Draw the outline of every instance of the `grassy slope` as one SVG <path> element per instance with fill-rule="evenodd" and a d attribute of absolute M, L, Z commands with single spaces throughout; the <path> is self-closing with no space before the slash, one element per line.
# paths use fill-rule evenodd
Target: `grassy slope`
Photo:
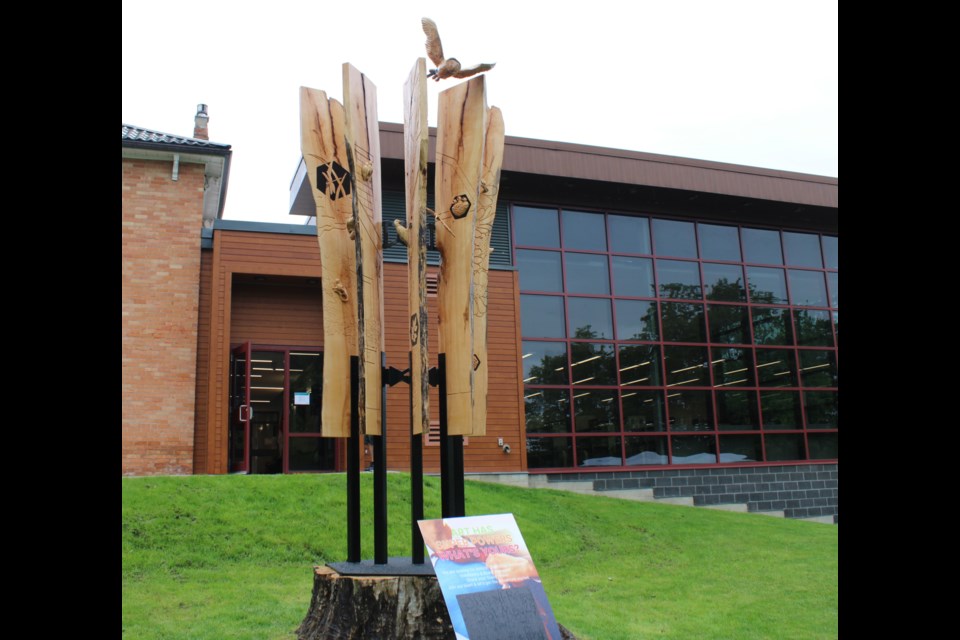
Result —
<path fill-rule="evenodd" d="M 558 620 L 584 639 L 683 638 L 833 638 L 838 635 L 837 527 L 757 516 L 467 482 L 467 513 L 514 513 L 539 570 Z M 127 638 L 289 638 L 307 611 L 312 584 L 312 565 L 346 558 L 344 475 L 142 478 L 122 479 L 122 627 Z M 409 555 L 408 477 L 390 473 L 390 555 Z M 363 475 L 363 556 L 372 557 L 372 506 L 370 474 Z M 426 479 L 426 517 L 439 517 L 439 480 Z"/>

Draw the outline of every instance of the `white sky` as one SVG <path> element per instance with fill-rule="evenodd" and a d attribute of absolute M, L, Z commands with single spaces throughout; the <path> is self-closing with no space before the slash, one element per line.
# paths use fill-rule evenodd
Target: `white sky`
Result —
<path fill-rule="evenodd" d="M 488 105 L 501 107 L 508 135 L 587 144 L 838 177 L 838 0 L 602 0 L 539 2 L 524 0 L 484 0 L 476 2 L 273 0 L 122 0 L 122 123 L 192 137 L 196 104 L 209 104 L 211 140 L 232 144 L 233 158 L 224 218 L 278 222 L 302 222 L 287 214 L 290 183 L 300 157 L 298 87 L 305 84 L 342 100 L 341 64 L 349 61 L 377 85 L 379 120 L 402 123 L 402 86 L 417 57 L 425 57 L 420 17 L 432 17 L 439 27 L 445 54 L 464 63 L 497 62 L 487 78 Z M 429 125 L 436 125 L 437 92 L 459 81 L 429 82 Z"/>

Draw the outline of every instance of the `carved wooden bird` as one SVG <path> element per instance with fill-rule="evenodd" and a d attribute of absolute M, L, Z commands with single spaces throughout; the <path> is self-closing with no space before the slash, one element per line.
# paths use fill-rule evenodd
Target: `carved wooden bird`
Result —
<path fill-rule="evenodd" d="M 426 44 L 427 55 L 437 68 L 428 70 L 427 78 L 431 77 L 436 81 L 452 77 L 457 78 L 466 78 L 493 68 L 496 63 L 483 63 L 464 69 L 456 58 L 445 58 L 443 53 L 442 46 L 437 27 L 434 21 L 425 17 L 421 21 L 423 30 L 427 37 Z"/>

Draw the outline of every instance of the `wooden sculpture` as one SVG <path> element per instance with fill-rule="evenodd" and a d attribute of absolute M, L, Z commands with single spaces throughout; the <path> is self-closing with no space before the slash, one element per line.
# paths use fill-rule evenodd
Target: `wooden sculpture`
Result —
<path fill-rule="evenodd" d="M 324 342 L 322 424 L 322 434 L 326 437 L 350 437 L 350 357 L 358 353 L 356 322 L 357 312 L 355 247 L 346 229 L 353 214 L 352 184 L 344 141 L 345 115 L 343 106 L 319 90 L 300 87 L 301 149 L 312 189 L 317 213 L 317 234 L 322 263 L 322 297 Z"/>
<path fill-rule="evenodd" d="M 428 71 L 427 77 L 431 77 L 436 81 L 452 77 L 457 78 L 466 78 L 488 70 L 492 69 L 496 63 L 483 63 L 464 69 L 456 58 L 444 58 L 442 46 L 437 27 L 434 21 L 425 17 L 421 20 L 423 30 L 427 37 L 425 45 L 428 56 L 437 67 Z"/>

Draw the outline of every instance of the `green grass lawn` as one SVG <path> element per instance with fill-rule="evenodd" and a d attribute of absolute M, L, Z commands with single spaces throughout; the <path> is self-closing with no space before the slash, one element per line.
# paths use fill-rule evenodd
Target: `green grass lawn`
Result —
<path fill-rule="evenodd" d="M 538 568 L 558 621 L 584 640 L 656 638 L 727 639 L 774 638 L 835 638 L 838 634 L 838 527 L 745 514 L 467 482 L 466 503 L 468 515 L 513 512 Z M 308 610 L 314 565 L 346 559 L 344 475 L 132 477 L 122 480 L 122 628 L 124 638 L 222 638 L 241 639 L 290 638 Z M 409 555 L 409 477 L 389 473 L 390 555 Z M 363 474 L 363 558 L 373 558 L 372 477 Z M 425 479 L 426 518 L 440 517 L 439 479 Z"/>

